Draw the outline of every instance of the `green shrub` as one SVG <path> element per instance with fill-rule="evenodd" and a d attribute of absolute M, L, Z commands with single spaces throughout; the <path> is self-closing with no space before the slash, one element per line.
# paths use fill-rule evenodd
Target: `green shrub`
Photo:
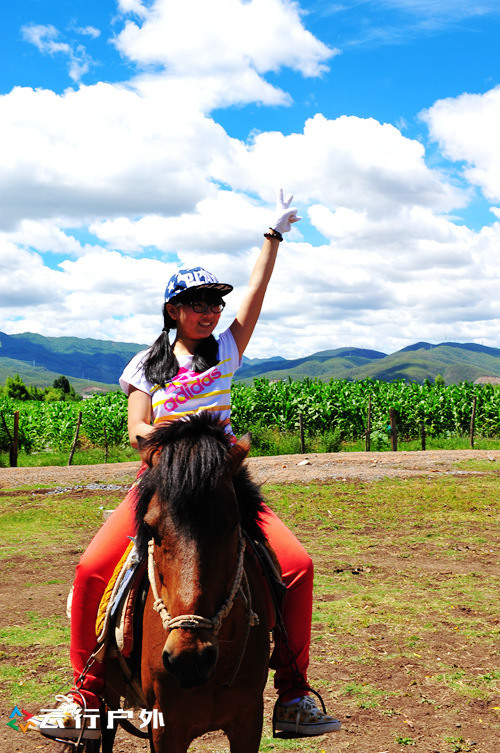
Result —
<path fill-rule="evenodd" d="M 338 452 L 341 450 L 342 436 L 339 426 L 333 430 L 328 430 L 324 433 L 320 435 L 316 451 L 329 453 Z"/>

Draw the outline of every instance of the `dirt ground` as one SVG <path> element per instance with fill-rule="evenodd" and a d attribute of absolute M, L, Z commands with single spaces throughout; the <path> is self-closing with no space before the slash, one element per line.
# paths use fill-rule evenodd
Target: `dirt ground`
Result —
<path fill-rule="evenodd" d="M 299 482 L 305 483 L 315 480 L 327 481 L 333 479 L 377 480 L 383 478 L 406 478 L 417 476 L 464 473 L 454 467 L 455 463 L 469 459 L 500 462 L 500 450 L 439 450 L 441 451 L 385 452 L 381 453 L 349 452 L 248 458 L 248 463 L 252 476 L 257 483 L 264 484 Z M 34 484 L 59 486 L 116 483 L 128 483 L 134 478 L 139 466 L 138 461 L 91 466 L 49 467 L 41 468 L 0 468 L 0 490 Z"/>
<path fill-rule="evenodd" d="M 349 661 L 348 654 L 343 662 L 329 662 L 321 645 L 313 642 L 310 675 L 318 682 L 321 691 L 349 681 L 365 682 L 399 692 L 393 711 L 383 716 L 377 708 L 360 708 L 354 699 L 347 698 L 330 711 L 341 718 L 343 726 L 340 732 L 304 741 L 288 742 L 286 748 L 278 742 L 276 750 L 328 753 L 395 753 L 406 749 L 436 753 L 457 753 L 462 750 L 480 753 L 498 753 L 500 749 L 499 725 L 485 725 L 483 721 L 493 705 L 481 700 L 468 700 L 458 707 L 445 691 L 429 687 L 420 662 L 392 658 L 366 668 Z M 472 451 L 452 451 L 312 454 L 249 459 L 252 477 L 264 486 L 279 483 L 307 483 L 314 480 L 374 481 L 385 478 L 438 477 L 446 475 L 465 476 L 478 471 L 457 469 L 455 463 L 469 459 L 490 461 L 493 473 L 500 469 L 500 451 Z M 0 627 L 19 623 L 25 620 L 26 599 L 36 600 L 36 610 L 47 617 L 63 604 L 72 581 L 78 553 L 68 545 L 66 552 L 57 551 L 34 573 L 27 556 L 17 555 L 3 574 L 0 596 Z M 125 489 L 135 476 L 139 463 L 123 463 L 97 466 L 76 466 L 68 468 L 0 469 L 0 495 L 4 496 L 19 487 L 38 485 L 52 489 L 68 489 L 70 494 L 92 494 L 96 488 L 101 496 L 107 486 L 111 494 L 121 487 Z M 456 666 L 479 670 L 490 666 L 488 658 L 478 654 L 472 646 L 465 645 L 461 636 L 436 623 L 434 637 L 437 655 L 447 656 L 450 663 L 456 656 Z M 40 751 L 53 752 L 55 746 L 34 733 L 21 734 L 6 727 L 11 709 L 1 702 L 0 753 L 33 753 Z M 382 625 L 367 629 L 374 653 L 384 657 L 397 654 Z M 222 735 L 212 734 L 195 742 L 190 750 L 194 753 L 213 753 L 227 750 L 227 741 Z M 115 745 L 116 753 L 142 753 L 149 749 L 144 742 L 135 741 L 121 733 Z M 487 574 L 500 576 L 498 560 L 490 554 L 473 564 Z M 395 565 L 390 551 L 373 552 L 371 566 L 389 570 Z M 272 688 L 268 687 L 265 698 L 265 731 L 268 736 L 274 700 Z M 439 565 L 428 560 L 423 552 L 415 554 L 411 565 L 431 571 Z M 35 645 L 19 655 L 19 664 L 30 674 L 30 657 L 37 655 Z M 47 587 L 50 574 L 56 570 L 60 583 Z M 29 581 L 31 587 L 23 589 L 23 604 L 19 597 L 19 582 Z M 448 742 L 444 742 L 443 730 L 448 730 Z M 44 586 L 42 602 L 39 595 L 42 582 Z M 328 563 L 320 563 L 318 567 L 328 567 Z M 500 722 L 500 699 L 497 706 Z"/>

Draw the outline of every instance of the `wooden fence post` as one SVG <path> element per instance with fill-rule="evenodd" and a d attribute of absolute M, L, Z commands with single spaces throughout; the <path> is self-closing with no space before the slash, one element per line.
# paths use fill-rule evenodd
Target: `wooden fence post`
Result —
<path fill-rule="evenodd" d="M 303 415 L 301 412 L 299 415 L 300 443 L 301 443 L 301 453 L 305 455 L 305 439 L 304 432 Z"/>
<path fill-rule="evenodd" d="M 472 406 L 472 410 L 470 424 L 470 447 L 473 448 L 474 446 L 475 419 L 476 411 L 477 397 L 474 394 Z"/>
<path fill-rule="evenodd" d="M 426 449 L 426 440 L 425 425 L 423 421 L 420 423 L 421 443 L 421 448 L 424 452 Z"/>
<path fill-rule="evenodd" d="M 104 422 L 103 426 L 103 430 L 105 447 L 105 463 L 107 463 L 108 459 L 108 449 L 107 434 L 106 425 Z"/>
<path fill-rule="evenodd" d="M 371 401 L 372 397 L 370 393 L 368 398 L 367 421 L 366 431 L 365 436 L 365 451 L 368 452 L 370 451 L 371 443 Z"/>
<path fill-rule="evenodd" d="M 72 462 L 78 439 L 79 432 L 82 419 L 82 413 L 80 410 L 78 417 L 77 425 L 76 430 L 75 437 L 73 443 L 68 461 L 68 465 L 69 467 L 72 463 Z"/>
<path fill-rule="evenodd" d="M 4 428 L 9 440 L 9 463 L 10 461 L 10 455 L 12 447 L 12 440 L 13 442 L 12 436 L 7 425 L 3 412 L 0 415 Z"/>
<path fill-rule="evenodd" d="M 19 422 L 19 411 L 14 412 L 14 420 L 13 433 L 9 455 L 11 467 L 17 467 L 18 453 Z"/>
<path fill-rule="evenodd" d="M 391 434 L 391 447 L 392 451 L 397 451 L 397 413 L 394 408 L 390 408 L 389 411 L 390 426 Z"/>

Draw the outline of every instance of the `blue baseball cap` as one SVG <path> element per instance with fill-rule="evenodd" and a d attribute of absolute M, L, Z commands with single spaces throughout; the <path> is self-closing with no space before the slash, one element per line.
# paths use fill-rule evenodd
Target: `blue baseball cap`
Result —
<path fill-rule="evenodd" d="M 209 289 L 217 290 L 222 297 L 233 290 L 233 286 L 225 283 L 220 283 L 214 275 L 200 267 L 196 267 L 188 270 L 180 270 L 170 278 L 165 291 L 165 303 L 167 303 L 182 293 L 188 290 Z"/>

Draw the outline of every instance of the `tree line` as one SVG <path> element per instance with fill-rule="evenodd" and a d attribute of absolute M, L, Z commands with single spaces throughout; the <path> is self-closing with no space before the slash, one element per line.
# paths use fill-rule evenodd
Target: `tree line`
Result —
<path fill-rule="evenodd" d="M 26 385 L 21 378 L 19 374 L 7 377 L 5 385 L 0 388 L 0 397 L 10 398 L 14 400 L 19 400 L 26 401 L 31 400 L 49 402 L 76 402 L 82 400 L 82 397 L 76 393 L 74 388 L 70 383 L 67 377 L 62 375 L 54 379 L 52 386 L 45 388 L 40 388 L 35 385 Z"/>

